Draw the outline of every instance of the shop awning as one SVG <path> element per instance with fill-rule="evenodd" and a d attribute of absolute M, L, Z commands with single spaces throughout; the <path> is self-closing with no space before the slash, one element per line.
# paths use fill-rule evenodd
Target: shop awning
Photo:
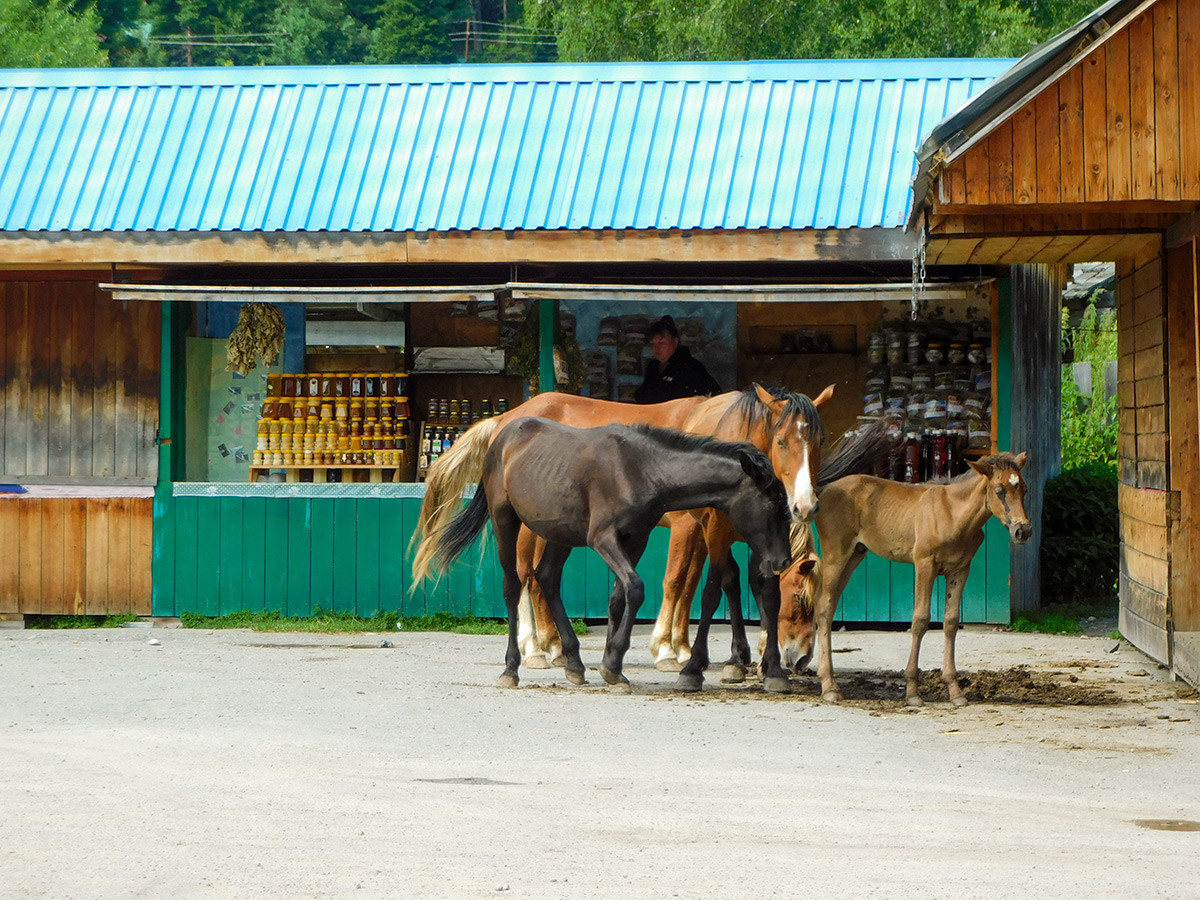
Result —
<path fill-rule="evenodd" d="M 914 290 L 910 283 L 824 284 L 610 284 L 511 282 L 504 284 L 469 286 L 216 286 L 196 285 L 100 284 L 101 289 L 111 292 L 115 300 L 206 302 L 250 302 L 364 305 L 427 302 L 495 301 L 499 295 L 510 299 L 598 300 L 652 303 L 667 300 L 678 302 L 896 302 L 910 299 Z M 926 284 L 922 291 L 927 298 L 960 299 L 979 289 L 979 283 Z"/>
<path fill-rule="evenodd" d="M 513 299 L 539 299 L 578 300 L 599 299 L 651 303 L 667 300 L 682 302 L 859 302 L 866 301 L 889 302 L 909 300 L 913 293 L 912 285 L 907 283 L 845 284 L 756 284 L 688 285 L 661 284 L 649 285 L 615 284 L 556 284 L 511 282 L 507 286 Z M 931 298 L 963 298 L 978 288 L 972 283 L 924 285 L 924 294 Z"/>
<path fill-rule="evenodd" d="M 355 305 L 371 303 L 456 302 L 495 300 L 497 293 L 505 289 L 504 285 L 450 286 L 265 286 L 124 284 L 109 283 L 100 285 L 101 289 L 111 292 L 115 300 L 206 302 L 310 303 Z"/>

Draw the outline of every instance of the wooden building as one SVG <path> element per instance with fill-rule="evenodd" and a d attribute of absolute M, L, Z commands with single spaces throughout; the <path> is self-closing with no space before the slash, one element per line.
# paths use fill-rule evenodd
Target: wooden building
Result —
<path fill-rule="evenodd" d="M 912 227 L 926 239 L 928 258 L 938 263 L 1039 264 L 1048 267 L 1091 260 L 1115 260 L 1118 268 L 1121 558 L 1120 579 L 1120 631 L 1136 645 L 1193 683 L 1200 683 L 1200 571 L 1196 564 L 1200 504 L 1197 372 L 1197 207 L 1200 202 L 1200 5 L 1187 0 L 1115 0 L 1030 55 L 932 133 L 921 149 Z"/>
<path fill-rule="evenodd" d="M 31 492 L 0 499 L 0 536 L 20 550 L 0 564 L 0 615 L 55 612 L 226 613 L 244 609 L 435 612 L 501 613 L 495 571 L 464 564 L 442 583 L 410 594 L 404 553 L 422 491 L 420 484 L 283 484 L 190 478 L 191 341 L 220 338 L 211 328 L 222 305 L 265 297 L 287 305 L 291 338 L 306 328 L 302 307 L 334 303 L 365 318 L 372 303 L 405 310 L 413 334 L 461 299 L 552 302 L 618 302 L 644 312 L 665 300 L 734 307 L 737 382 L 775 379 L 813 394 L 834 380 L 840 389 L 829 417 L 835 433 L 863 412 L 862 351 L 889 305 L 907 310 L 912 293 L 914 235 L 906 230 L 913 147 L 941 119 L 1010 67 L 1009 60 L 884 60 L 716 64 L 29 72 L 0 73 L 0 265 L 5 281 L 4 477 Z M 1057 381 L 1057 359 L 1039 349 L 1057 325 L 1057 281 L 1038 268 L 983 265 L 970 256 L 942 260 L 932 242 L 923 289 L 986 310 L 994 337 L 992 447 L 1025 449 L 1035 435 L 1049 435 L 1035 467 L 1033 507 L 1054 458 L 1053 430 L 1039 427 L 1058 399 L 1025 388 Z M 964 619 L 1006 623 L 1011 609 L 1037 603 L 1037 547 L 1010 549 L 1002 528 L 994 530 L 971 577 Z M 842 616 L 858 621 L 909 621 L 912 571 L 876 560 L 863 567 L 843 601 Z M 603 615 L 610 576 L 588 553 L 575 555 L 571 577 L 582 588 L 576 615 Z M 829 353 L 772 353 L 801 327 L 827 337 Z M 659 582 L 665 541 L 644 562 L 648 585 Z"/>

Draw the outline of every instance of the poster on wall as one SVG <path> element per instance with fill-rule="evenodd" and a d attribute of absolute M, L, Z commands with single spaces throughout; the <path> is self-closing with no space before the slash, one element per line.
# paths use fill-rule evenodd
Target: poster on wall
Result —
<path fill-rule="evenodd" d="M 662 315 L 671 315 L 680 333 L 681 342 L 708 370 L 724 391 L 736 388 L 736 303 L 660 302 L 650 309 L 625 301 L 586 300 L 560 302 L 560 320 L 565 330 L 570 331 L 572 325 L 583 356 L 584 371 L 583 396 L 633 403 L 635 392 L 642 382 L 647 362 L 653 358 L 646 340 L 649 326 Z"/>
<path fill-rule="evenodd" d="M 245 377 L 227 370 L 227 339 L 187 338 L 186 350 L 188 376 L 186 388 L 187 479 L 193 481 L 246 482 L 257 439 L 257 422 L 260 417 L 269 372 L 280 372 L 281 365 L 254 368 Z"/>

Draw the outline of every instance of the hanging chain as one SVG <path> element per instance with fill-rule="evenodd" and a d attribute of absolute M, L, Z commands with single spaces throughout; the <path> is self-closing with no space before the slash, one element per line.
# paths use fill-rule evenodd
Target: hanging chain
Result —
<path fill-rule="evenodd" d="M 926 256 L 928 237 L 928 219 L 924 218 L 917 237 L 917 244 L 914 250 L 912 261 L 912 291 L 910 303 L 910 317 L 913 321 L 917 320 L 919 309 L 924 306 L 926 299 Z"/>

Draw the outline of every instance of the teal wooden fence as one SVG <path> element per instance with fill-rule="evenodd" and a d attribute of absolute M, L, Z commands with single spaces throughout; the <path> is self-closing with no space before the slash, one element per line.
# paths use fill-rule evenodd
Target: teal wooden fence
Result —
<path fill-rule="evenodd" d="M 415 616 L 443 611 L 487 617 L 504 617 L 500 572 L 490 545 L 481 554 L 480 542 L 460 558 L 437 584 L 412 585 L 408 544 L 420 505 L 420 497 L 372 496 L 369 485 L 360 493 L 342 489 L 343 496 L 291 496 L 288 485 L 179 485 L 179 496 L 167 487 L 155 501 L 153 576 L 153 615 L 175 616 L 185 612 L 214 616 L 251 609 L 305 617 L 319 609 L 368 616 L 380 610 Z M 912 611 L 913 568 L 871 556 L 860 566 L 840 601 L 838 619 L 850 622 L 909 622 Z M 973 566 L 964 597 L 964 621 L 1007 623 L 1009 619 L 1007 532 L 994 520 Z M 571 617 L 604 619 L 613 577 L 596 553 L 582 547 L 571 555 L 563 580 L 563 597 Z M 666 564 L 667 530 L 657 528 L 638 569 L 646 583 L 645 618 L 653 618 L 662 602 L 661 583 Z M 758 613 L 746 583 L 747 547 L 737 544 L 734 555 L 742 569 L 744 615 L 757 620 Z M 941 579 L 934 597 L 934 618 L 942 618 Z M 699 596 L 693 600 L 693 616 L 699 616 Z M 723 602 L 718 614 L 724 620 L 728 612 Z"/>

